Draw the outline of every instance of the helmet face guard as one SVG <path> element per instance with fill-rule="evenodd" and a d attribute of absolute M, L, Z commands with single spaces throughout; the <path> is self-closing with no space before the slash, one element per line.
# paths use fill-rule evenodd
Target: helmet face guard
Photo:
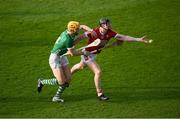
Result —
<path fill-rule="evenodd" d="M 99 25 L 102 26 L 102 24 L 106 24 L 106 25 L 111 23 L 111 21 L 107 18 L 101 18 L 99 21 Z"/>
<path fill-rule="evenodd" d="M 99 23 L 100 27 L 101 27 L 106 30 L 108 30 L 112 28 L 111 23 L 111 21 L 107 18 L 101 18 L 99 21 Z"/>
<path fill-rule="evenodd" d="M 80 25 L 79 22 L 75 21 L 70 21 L 67 26 L 68 31 L 74 33 L 78 32 L 79 30 Z"/>

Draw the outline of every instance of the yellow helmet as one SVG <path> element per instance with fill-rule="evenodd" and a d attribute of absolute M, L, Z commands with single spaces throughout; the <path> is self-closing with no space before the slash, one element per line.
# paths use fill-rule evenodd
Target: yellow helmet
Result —
<path fill-rule="evenodd" d="M 79 22 L 75 21 L 70 21 L 67 26 L 68 31 L 74 33 L 78 31 L 76 30 L 78 30 L 80 26 Z"/>

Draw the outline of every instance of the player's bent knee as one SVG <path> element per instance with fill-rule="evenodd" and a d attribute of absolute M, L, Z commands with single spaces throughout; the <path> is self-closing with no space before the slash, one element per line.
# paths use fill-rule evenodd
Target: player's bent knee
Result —
<path fill-rule="evenodd" d="M 95 73 L 95 75 L 101 75 L 101 70 L 96 70 Z"/>

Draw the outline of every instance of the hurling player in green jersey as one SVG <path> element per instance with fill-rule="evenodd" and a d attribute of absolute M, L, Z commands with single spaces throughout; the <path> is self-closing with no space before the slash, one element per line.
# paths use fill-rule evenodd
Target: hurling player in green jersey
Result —
<path fill-rule="evenodd" d="M 69 86 L 69 83 L 71 78 L 71 74 L 70 69 L 68 65 L 69 63 L 67 57 L 63 54 L 67 53 L 73 56 L 80 55 L 89 55 L 89 52 L 85 51 L 81 51 L 77 50 L 73 47 L 73 42 L 78 33 L 80 29 L 82 29 L 86 31 L 91 31 L 91 30 L 88 26 L 84 25 L 80 25 L 79 22 L 75 21 L 70 21 L 67 26 L 67 30 L 63 31 L 57 40 L 56 41 L 53 48 L 52 47 L 51 53 L 49 59 L 49 64 L 55 77 L 56 78 L 48 79 L 39 79 L 38 82 L 38 92 L 42 92 L 41 91 L 44 85 L 57 85 L 59 86 L 57 91 L 55 95 L 52 99 L 53 102 L 64 102 L 64 101 L 61 97 L 61 95 L 65 89 Z"/>

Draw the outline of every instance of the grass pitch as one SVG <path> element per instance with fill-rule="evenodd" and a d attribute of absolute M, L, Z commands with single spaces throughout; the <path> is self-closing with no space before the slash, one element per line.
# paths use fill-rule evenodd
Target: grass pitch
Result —
<path fill-rule="evenodd" d="M 177 118 L 180 117 L 180 39 L 180 26 L 179 22 L 180 18 L 179 12 L 180 0 L 99 0 L 78 0 L 76 1 L 70 0 L 0 0 L 0 91 L 0 118 L 15 117 L 47 117 L 81 117 L 85 118 L 92 117 L 105 117 L 109 118 L 128 117 L 140 117 L 144 118 L 153 117 L 173 117 Z M 148 45 L 140 43 L 125 43 L 120 47 L 105 50 L 97 57 L 97 61 L 100 65 L 102 70 L 102 85 L 106 95 L 110 96 L 110 100 L 106 102 L 99 102 L 96 98 L 92 72 L 87 69 L 77 73 L 73 77 L 71 86 L 64 92 L 63 96 L 65 100 L 64 104 L 51 103 L 51 97 L 56 93 L 57 87 L 49 86 L 45 86 L 42 93 L 39 96 L 36 91 L 36 85 L 38 77 L 49 78 L 53 76 L 50 68 L 48 64 L 48 57 L 55 41 L 59 35 L 66 27 L 67 22 L 71 20 L 76 20 L 91 27 L 96 27 L 98 24 L 98 19 L 104 16 L 110 18 L 113 24 L 114 30 L 122 34 L 138 37 L 146 35 L 154 40 L 153 44 Z M 71 66 L 79 61 L 80 57 L 69 58 Z M 85 40 L 78 45 L 86 45 Z"/>

